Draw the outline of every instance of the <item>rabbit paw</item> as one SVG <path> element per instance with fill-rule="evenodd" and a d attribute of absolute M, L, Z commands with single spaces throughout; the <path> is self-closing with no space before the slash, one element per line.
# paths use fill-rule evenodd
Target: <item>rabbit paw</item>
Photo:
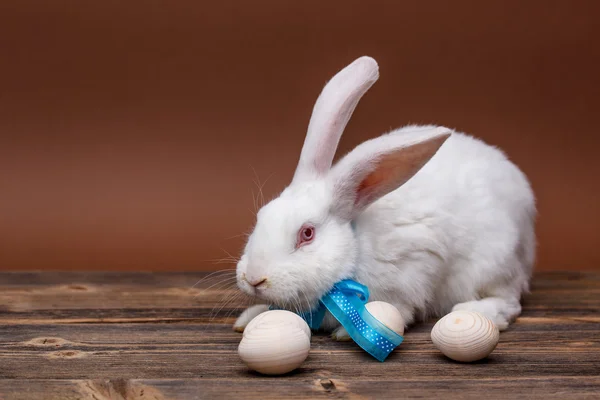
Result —
<path fill-rule="evenodd" d="M 456 304 L 452 310 L 452 312 L 461 310 L 478 312 L 485 315 L 493 321 L 500 331 L 506 330 L 511 322 L 520 314 L 521 310 L 520 304 L 517 300 L 511 299 L 510 300 L 494 297 L 490 297 L 479 300 Z"/>
<path fill-rule="evenodd" d="M 269 305 L 255 305 L 248 308 L 244 311 L 242 313 L 237 319 L 233 326 L 233 330 L 237 332 L 243 332 L 245 328 L 251 320 L 260 314 L 264 312 L 269 310 Z"/>
<path fill-rule="evenodd" d="M 346 329 L 342 326 L 341 326 L 337 328 L 331 333 L 331 338 L 337 341 L 350 341 L 351 339 Z"/>

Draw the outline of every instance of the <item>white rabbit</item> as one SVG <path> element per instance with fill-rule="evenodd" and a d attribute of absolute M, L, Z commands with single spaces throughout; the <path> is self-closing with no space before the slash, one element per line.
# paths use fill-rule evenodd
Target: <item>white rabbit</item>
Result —
<path fill-rule="evenodd" d="M 255 226 L 237 266 L 238 287 L 267 303 L 306 312 L 339 280 L 350 278 L 368 286 L 373 300 L 388 301 L 399 309 L 408 325 L 419 319 L 442 315 L 453 310 L 473 310 L 488 315 L 502 331 L 521 313 L 520 296 L 527 291 L 535 257 L 535 199 L 526 177 L 501 151 L 467 135 L 437 126 L 408 126 L 362 143 L 332 167 L 332 160 L 341 135 L 360 98 L 378 78 L 378 65 L 371 57 L 361 57 L 345 68 L 327 83 L 315 105 L 298 165 L 292 182 L 279 196 L 260 209 Z M 268 308 L 262 305 L 249 308 L 236 321 L 233 329 L 242 330 L 251 319 Z M 332 334 L 338 341 L 350 338 L 342 326 Z M 328 314 L 323 327 L 330 330 L 340 325 Z"/>

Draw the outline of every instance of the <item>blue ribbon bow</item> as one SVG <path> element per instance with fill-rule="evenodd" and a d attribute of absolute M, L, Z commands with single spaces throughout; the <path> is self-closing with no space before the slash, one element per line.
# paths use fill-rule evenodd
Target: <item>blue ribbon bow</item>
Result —
<path fill-rule="evenodd" d="M 367 287 L 352 280 L 342 280 L 334 285 L 332 289 L 319 300 L 319 305 L 311 311 L 299 314 L 308 324 L 311 329 L 316 330 L 321 326 L 326 311 L 330 312 L 341 324 L 345 328 L 352 339 L 362 348 L 382 363 L 392 351 L 403 341 L 403 337 L 387 327 L 370 314 L 365 306 L 369 296 L 369 291 Z M 276 309 L 272 305 L 270 309 Z"/>

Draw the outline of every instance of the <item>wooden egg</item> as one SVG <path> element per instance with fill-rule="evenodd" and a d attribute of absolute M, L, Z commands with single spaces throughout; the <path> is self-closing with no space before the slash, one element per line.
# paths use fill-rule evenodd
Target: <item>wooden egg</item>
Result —
<path fill-rule="evenodd" d="M 486 357 L 494 350 L 499 340 L 499 331 L 491 319 L 479 313 L 471 311 L 455 311 L 445 316 L 438 321 L 433 328 L 431 334 L 431 338 L 435 346 L 446 356 L 456 361 L 467 362 L 477 361 Z"/>
<path fill-rule="evenodd" d="M 311 336 L 311 331 L 307 323 L 298 315 L 292 312 L 283 310 L 269 310 L 258 315 L 250 321 L 244 330 L 243 336 L 245 336 L 257 326 L 263 323 L 269 323 L 271 327 L 276 324 L 288 324 L 299 328 L 303 330 L 310 340 Z"/>
<path fill-rule="evenodd" d="M 366 304 L 365 307 L 370 314 L 387 327 L 402 336 L 404 332 L 405 323 L 401 314 L 397 308 L 391 304 L 380 301 L 374 301 Z"/>
<path fill-rule="evenodd" d="M 238 347 L 238 353 L 243 362 L 251 369 L 266 375 L 275 375 L 284 374 L 298 368 L 308 356 L 310 348 L 310 340 L 304 329 L 288 322 L 283 323 L 279 320 L 266 318 L 252 326 L 244 335 Z"/>

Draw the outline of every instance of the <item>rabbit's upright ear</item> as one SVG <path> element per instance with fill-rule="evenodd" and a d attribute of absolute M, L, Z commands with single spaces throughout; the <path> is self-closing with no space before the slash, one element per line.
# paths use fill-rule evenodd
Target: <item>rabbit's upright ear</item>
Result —
<path fill-rule="evenodd" d="M 378 199 L 401 186 L 422 168 L 434 155 L 451 134 L 449 129 L 439 127 L 408 133 L 391 133 L 365 142 L 358 146 L 343 158 L 332 168 L 328 177 L 333 187 L 334 199 L 333 212 L 340 217 L 352 220 L 369 205 Z"/>
<path fill-rule="evenodd" d="M 329 170 L 342 133 L 360 99 L 378 78 L 378 66 L 375 60 L 369 57 L 364 56 L 356 60 L 339 72 L 327 83 L 315 104 L 297 168 L 294 177 L 294 181 L 317 178 L 326 174 Z"/>

